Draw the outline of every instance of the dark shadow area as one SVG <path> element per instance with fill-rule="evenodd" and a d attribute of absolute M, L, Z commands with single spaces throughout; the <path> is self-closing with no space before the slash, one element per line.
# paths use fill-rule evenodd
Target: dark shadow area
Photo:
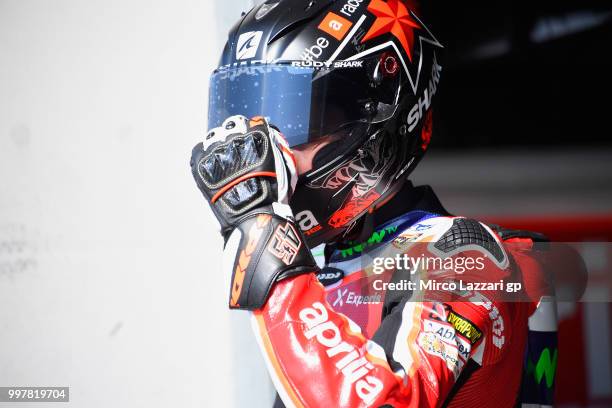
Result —
<path fill-rule="evenodd" d="M 446 48 L 446 55 L 441 89 L 437 107 L 436 135 L 431 142 L 434 149 L 464 149 L 504 146 L 527 147 L 578 147 L 611 146 L 608 99 L 612 88 L 612 60 L 610 49 L 612 42 L 612 4 L 593 1 L 541 1 L 528 3 L 504 1 L 492 3 L 478 0 L 471 2 L 447 2 L 442 9 L 437 3 L 434 31 Z"/>

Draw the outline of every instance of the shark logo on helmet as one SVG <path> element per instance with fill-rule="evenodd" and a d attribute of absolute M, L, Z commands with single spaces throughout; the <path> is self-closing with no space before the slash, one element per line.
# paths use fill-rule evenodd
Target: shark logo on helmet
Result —
<path fill-rule="evenodd" d="M 241 60 L 245 59 L 249 59 L 255 57 L 260 44 L 263 32 L 261 31 L 253 31 L 241 34 L 238 40 L 236 50 L 236 59 Z"/>

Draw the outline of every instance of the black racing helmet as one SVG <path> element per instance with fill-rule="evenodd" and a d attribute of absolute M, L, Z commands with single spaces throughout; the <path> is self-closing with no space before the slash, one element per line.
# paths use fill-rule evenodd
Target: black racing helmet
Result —
<path fill-rule="evenodd" d="M 230 32 L 219 66 L 211 76 L 208 119 L 209 128 L 219 127 L 227 117 L 234 115 L 263 116 L 279 129 L 292 148 L 327 137 L 333 140 L 318 152 L 308 173 L 301 175 L 290 203 L 297 220 L 311 247 L 340 238 L 355 226 L 363 215 L 372 212 L 401 187 L 426 150 L 432 133 L 432 104 L 440 78 L 439 54 L 442 48 L 427 26 L 415 0 L 269 0 L 246 13 Z"/>

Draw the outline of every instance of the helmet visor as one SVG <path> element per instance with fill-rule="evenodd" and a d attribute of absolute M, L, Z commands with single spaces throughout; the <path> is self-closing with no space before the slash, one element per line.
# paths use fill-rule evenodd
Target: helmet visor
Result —
<path fill-rule="evenodd" d="M 334 62 L 331 66 L 315 67 L 302 66 L 305 62 L 284 62 L 272 64 L 262 64 L 220 68 L 212 74 L 210 84 L 208 123 L 209 128 L 219 127 L 228 116 L 241 115 L 248 117 L 262 116 L 281 130 L 291 147 L 311 142 L 321 137 L 333 134 L 358 122 L 373 123 L 386 120 L 395 114 L 402 74 L 398 71 L 392 75 L 381 75 L 380 68 L 379 58 L 367 60 Z"/>

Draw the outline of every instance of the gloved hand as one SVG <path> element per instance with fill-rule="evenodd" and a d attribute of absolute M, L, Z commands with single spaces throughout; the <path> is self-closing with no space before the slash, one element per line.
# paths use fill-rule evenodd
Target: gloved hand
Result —
<path fill-rule="evenodd" d="M 195 146 L 192 152 L 191 165 L 193 176 L 219 223 L 225 240 L 223 266 L 231 270 L 230 308 L 254 310 L 263 306 L 274 283 L 285 278 L 318 270 L 315 262 L 295 221 L 288 203 L 289 196 L 295 188 L 297 177 L 294 158 L 285 141 L 278 131 L 269 125 L 265 119 L 258 117 L 250 120 L 243 116 L 231 116 L 220 127 L 210 130 L 204 142 Z"/>

